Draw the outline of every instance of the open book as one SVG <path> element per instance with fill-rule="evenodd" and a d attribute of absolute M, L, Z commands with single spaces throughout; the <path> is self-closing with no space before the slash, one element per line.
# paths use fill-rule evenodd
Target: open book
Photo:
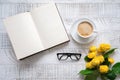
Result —
<path fill-rule="evenodd" d="M 68 41 L 69 41 L 69 39 L 66 32 L 63 24 L 59 14 L 57 10 L 57 8 L 54 3 L 50 3 L 45 5 L 44 5 L 38 8 L 33 9 L 32 11 L 19 14 L 15 15 L 16 16 L 9 17 L 6 19 L 4 21 L 5 26 L 11 41 L 14 51 L 16 55 L 17 59 L 21 59 L 36 53 L 47 49 L 62 43 Z"/>

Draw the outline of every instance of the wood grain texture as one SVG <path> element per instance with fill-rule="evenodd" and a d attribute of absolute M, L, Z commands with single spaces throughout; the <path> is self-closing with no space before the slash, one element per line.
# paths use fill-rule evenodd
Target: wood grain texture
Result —
<path fill-rule="evenodd" d="M 83 77 L 78 75 L 79 70 L 85 68 L 84 64 L 85 64 L 83 59 L 85 55 L 86 55 L 88 51 L 88 47 L 91 45 L 97 45 L 102 42 L 107 42 L 111 43 L 113 47 L 117 47 L 118 49 L 113 57 L 114 57 L 116 61 L 120 60 L 120 50 L 119 52 L 120 46 L 120 5 L 119 0 L 109 0 L 97 0 L 93 2 L 93 0 L 54 0 L 57 4 L 60 14 L 63 20 L 68 33 L 71 41 L 68 43 L 63 44 L 43 52 L 37 54 L 27 58 L 21 61 L 17 61 L 11 44 L 8 36 L 4 27 L 2 20 L 7 17 L 10 16 L 14 15 L 18 13 L 29 11 L 35 7 L 38 7 L 47 3 L 51 1 L 51 0 L 24 0 L 0 0 L 0 80 L 83 80 Z M 81 45 L 77 43 L 72 39 L 70 35 L 70 31 L 69 31 L 73 23 L 80 18 L 88 18 L 92 20 L 96 25 L 99 32 L 98 36 L 94 41 L 89 44 L 85 45 Z M 62 62 L 57 60 L 56 53 L 58 52 L 73 52 L 82 53 L 82 57 L 81 57 L 80 61 L 76 62 L 72 61 L 68 61 Z M 115 80 L 119 80 L 119 76 L 118 78 Z"/>

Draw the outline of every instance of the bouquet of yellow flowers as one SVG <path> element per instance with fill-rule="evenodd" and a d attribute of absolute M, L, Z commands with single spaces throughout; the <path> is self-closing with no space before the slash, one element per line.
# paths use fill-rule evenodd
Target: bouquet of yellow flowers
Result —
<path fill-rule="evenodd" d="M 102 43 L 98 48 L 95 46 L 91 46 L 89 50 L 89 52 L 87 56 L 86 55 L 84 59 L 86 62 L 86 69 L 84 70 L 82 70 L 78 73 L 84 75 L 85 75 L 85 79 L 83 80 L 98 80 L 96 79 L 100 76 L 101 79 L 104 80 L 115 80 L 116 77 L 119 73 L 120 75 L 120 62 L 118 62 L 112 66 L 110 65 L 114 63 L 114 59 L 110 57 L 110 54 L 114 53 L 114 51 L 118 48 L 111 48 L 111 45 L 110 44 Z"/>

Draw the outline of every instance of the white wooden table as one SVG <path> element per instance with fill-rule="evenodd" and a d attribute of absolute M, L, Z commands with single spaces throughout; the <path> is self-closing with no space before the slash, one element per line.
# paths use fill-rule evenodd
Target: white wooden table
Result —
<path fill-rule="evenodd" d="M 120 61 L 120 50 L 119 52 L 120 46 L 120 0 L 97 0 L 93 2 L 93 0 L 54 0 L 55 4 L 56 3 L 63 20 L 68 33 L 68 34 L 70 34 L 69 30 L 74 22 L 78 19 L 83 18 L 88 18 L 92 20 L 96 25 L 99 32 L 98 37 L 92 43 L 85 45 L 81 45 L 77 43 L 72 39 L 70 35 L 69 35 L 70 39 L 70 42 L 61 45 L 48 50 L 37 54 L 27 58 L 21 61 L 17 61 L 15 56 L 10 42 L 2 21 L 5 18 L 21 12 L 30 11 L 32 8 L 40 6 L 45 4 L 51 1 L 51 0 L 24 0 L 0 0 L 0 80 L 83 80 L 83 76 L 79 76 L 78 73 L 81 69 L 84 69 L 84 65 L 85 63 L 83 59 L 86 54 L 87 54 L 88 48 L 91 45 L 97 45 L 100 43 L 105 42 L 109 42 L 113 47 L 117 47 L 118 49 L 113 57 L 114 57 L 116 61 Z M 82 54 L 81 60 L 76 62 L 72 61 L 66 61 L 62 62 L 57 60 L 56 52 L 81 52 Z M 120 80 L 119 78 L 115 80 Z"/>

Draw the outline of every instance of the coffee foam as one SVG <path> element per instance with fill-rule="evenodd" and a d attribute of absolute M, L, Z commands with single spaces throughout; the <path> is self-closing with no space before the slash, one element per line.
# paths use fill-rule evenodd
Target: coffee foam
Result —
<path fill-rule="evenodd" d="M 91 35 L 93 31 L 93 27 L 92 24 L 86 21 L 83 22 L 78 25 L 78 31 L 80 35 L 85 36 L 85 37 L 90 35 L 90 33 Z"/>

